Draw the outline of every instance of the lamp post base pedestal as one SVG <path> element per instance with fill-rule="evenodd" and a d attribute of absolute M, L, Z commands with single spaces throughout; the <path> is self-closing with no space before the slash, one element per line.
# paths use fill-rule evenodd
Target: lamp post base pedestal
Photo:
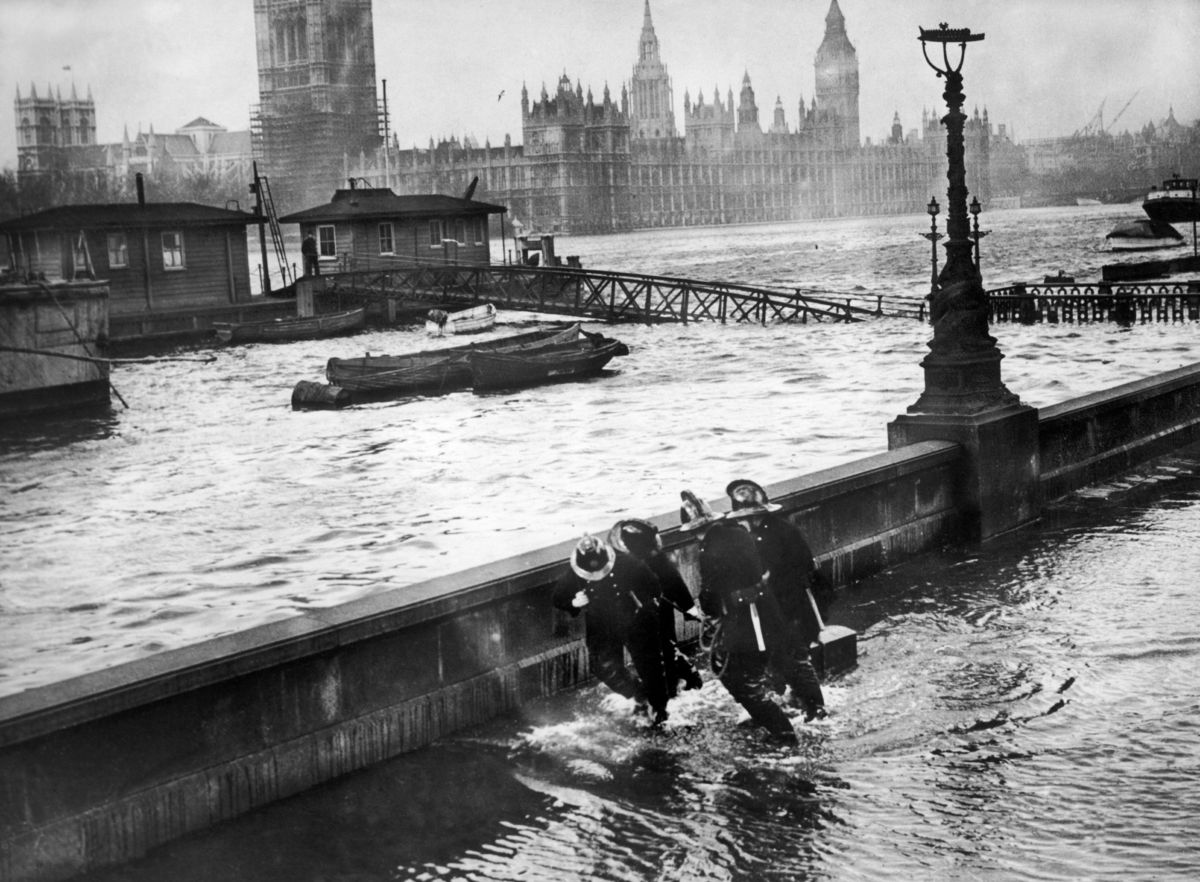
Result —
<path fill-rule="evenodd" d="M 994 345 L 983 351 L 946 354 L 932 353 L 921 362 L 925 375 L 925 390 L 917 401 L 906 409 L 909 414 L 968 414 L 984 412 L 1000 407 L 1020 404 L 1019 397 L 1006 388 L 1001 379 L 1000 363 L 1003 356 Z"/>
<path fill-rule="evenodd" d="M 1037 519 L 1040 513 L 1038 412 L 1035 408 L 1017 402 L 975 413 L 962 414 L 942 413 L 901 414 L 888 425 L 888 448 L 892 450 L 925 440 L 941 440 L 959 443 L 965 448 L 966 466 L 960 490 L 959 505 L 963 515 L 962 536 L 965 541 L 983 543 Z"/>

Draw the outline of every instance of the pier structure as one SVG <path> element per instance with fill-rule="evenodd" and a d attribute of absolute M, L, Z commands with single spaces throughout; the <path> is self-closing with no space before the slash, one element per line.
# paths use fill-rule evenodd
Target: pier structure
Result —
<path fill-rule="evenodd" d="M 327 274 L 311 281 L 326 302 L 372 302 L 388 321 L 402 309 L 411 309 L 414 304 L 463 308 L 488 301 L 500 308 L 585 317 L 610 322 L 667 322 L 714 321 L 722 323 L 761 323 L 853 322 L 884 315 L 882 298 L 847 298 L 782 289 L 674 277 L 570 267 L 533 267 L 517 265 L 480 266 L 445 264 L 416 264 Z M 918 307 L 897 306 L 889 314 L 916 317 Z"/>

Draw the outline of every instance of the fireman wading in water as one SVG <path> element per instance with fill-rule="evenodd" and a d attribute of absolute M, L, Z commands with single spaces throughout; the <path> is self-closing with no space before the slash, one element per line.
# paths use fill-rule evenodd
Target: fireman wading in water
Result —
<path fill-rule="evenodd" d="M 574 616 L 586 609 L 586 644 L 593 673 L 612 690 L 637 702 L 639 711 L 645 711 L 655 727 L 667 720 L 668 685 L 658 610 L 659 582 L 649 568 L 631 555 L 617 552 L 605 541 L 589 535 L 578 541 L 570 560 L 570 570 L 554 585 L 553 604 Z M 628 648 L 637 676 L 625 666 L 624 653 Z"/>
<path fill-rule="evenodd" d="M 691 659 L 679 646 L 677 638 L 675 612 L 681 613 L 685 618 L 700 619 L 693 611 L 695 603 L 685 581 L 672 560 L 663 549 L 657 526 L 643 519 L 626 519 L 617 522 L 608 533 L 608 543 L 621 552 L 629 553 L 645 564 L 657 578 L 661 591 L 658 601 L 658 611 L 663 655 L 666 666 L 668 695 L 673 698 L 678 694 L 678 684 L 682 681 L 685 689 L 700 689 L 702 680 Z"/>
<path fill-rule="evenodd" d="M 794 743 L 798 740 L 787 713 L 772 699 L 771 677 L 777 671 L 797 696 L 803 695 L 809 683 L 791 650 L 801 639 L 784 615 L 768 585 L 768 574 L 763 565 L 755 539 L 746 529 L 726 520 L 688 490 L 681 493 L 681 530 L 702 532 L 699 551 L 700 588 L 699 599 L 702 611 L 719 622 L 712 646 L 713 667 L 725 688 L 750 714 L 753 720 L 782 742 Z"/>
<path fill-rule="evenodd" d="M 792 626 L 798 642 L 788 648 L 795 659 L 802 682 L 799 691 L 793 683 L 792 700 L 803 705 L 807 720 L 826 716 L 820 681 L 810 659 L 810 647 L 820 634 L 821 620 L 817 616 L 818 608 L 822 617 L 826 614 L 830 587 L 816 566 L 812 552 L 800 529 L 778 513 L 781 507 L 770 501 L 764 489 L 753 481 L 740 479 L 732 482 L 725 488 L 733 506 L 729 518 L 735 518 L 754 537 L 763 566 L 768 573 L 767 583 L 784 617 Z"/>

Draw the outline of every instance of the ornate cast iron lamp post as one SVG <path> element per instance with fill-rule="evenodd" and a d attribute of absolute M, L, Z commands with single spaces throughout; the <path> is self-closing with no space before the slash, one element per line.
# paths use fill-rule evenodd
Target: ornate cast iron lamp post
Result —
<path fill-rule="evenodd" d="M 990 231 L 980 231 L 978 220 L 981 210 L 981 206 L 977 198 L 973 196 L 969 207 L 969 211 L 972 216 L 973 222 L 972 238 L 974 239 L 974 261 L 977 270 L 980 270 L 980 251 L 979 242 L 981 238 L 989 234 Z"/>
<path fill-rule="evenodd" d="M 973 260 L 965 178 L 964 124 L 967 118 L 962 109 L 965 97 L 961 72 L 967 43 L 984 40 L 984 34 L 972 34 L 969 29 L 950 29 L 942 22 L 937 30 L 921 28 L 919 37 L 926 62 L 946 83 L 943 96 L 950 111 L 942 120 L 947 129 L 948 182 L 947 201 L 948 209 L 946 259 L 931 298 L 931 319 L 935 333 L 929 344 L 931 352 L 922 363 L 925 373 L 925 390 L 916 403 L 907 409 L 911 413 L 971 414 L 1019 402 L 1016 396 L 1005 388 L 1000 378 L 1000 354 L 994 338 L 989 335 L 986 296 L 977 266 Z M 928 43 L 941 44 L 941 66 L 930 59 L 928 48 Z M 949 45 L 958 44 L 958 60 L 951 62 Z"/>
<path fill-rule="evenodd" d="M 936 295 L 938 282 L 937 251 L 937 241 L 944 237 L 937 230 L 936 217 L 941 209 L 933 196 L 925 209 L 931 218 L 931 231 L 920 235 L 931 242 L 931 288 L 929 298 L 932 299 Z"/>
<path fill-rule="evenodd" d="M 944 96 L 950 111 L 941 121 L 946 125 L 949 184 L 946 259 L 932 297 L 933 338 L 923 362 L 925 389 L 917 401 L 887 426 L 890 451 L 925 441 L 954 442 L 962 452 L 962 467 L 958 474 L 958 529 L 967 541 L 987 541 L 1034 520 L 1040 511 L 1038 410 L 1024 404 L 1001 383 L 1000 363 L 1003 356 L 988 332 L 987 297 L 973 252 L 965 183 L 963 94 L 961 70 L 967 43 L 984 39 L 967 29 L 951 30 L 944 23 L 936 30 L 919 31 L 926 62 L 946 81 Z M 929 44 L 941 45 L 941 65 L 931 62 L 927 48 Z M 957 59 L 952 64 L 950 44 L 958 44 Z"/>

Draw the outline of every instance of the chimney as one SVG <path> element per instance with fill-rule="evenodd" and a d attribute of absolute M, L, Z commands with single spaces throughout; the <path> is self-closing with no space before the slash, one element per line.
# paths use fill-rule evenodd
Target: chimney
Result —
<path fill-rule="evenodd" d="M 137 171 L 135 178 L 138 205 L 144 207 L 145 205 L 145 193 L 143 173 Z"/>

